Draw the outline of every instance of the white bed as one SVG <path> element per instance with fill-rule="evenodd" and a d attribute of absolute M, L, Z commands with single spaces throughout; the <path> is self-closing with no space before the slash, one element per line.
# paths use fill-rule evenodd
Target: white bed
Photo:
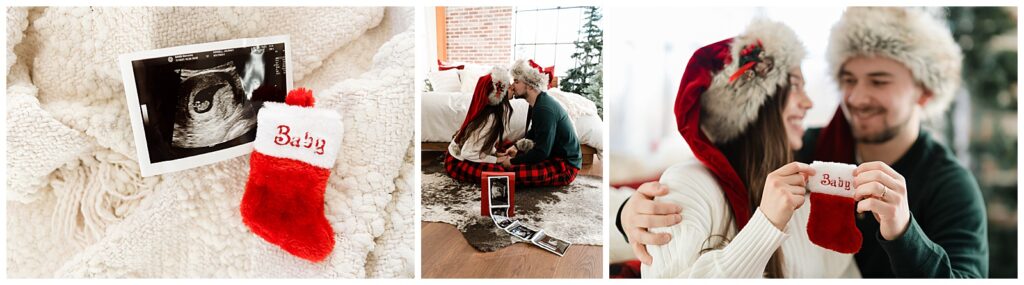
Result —
<path fill-rule="evenodd" d="M 422 134 L 421 141 L 425 143 L 448 143 L 461 125 L 466 115 L 472 96 L 472 92 L 425 92 L 422 97 Z M 601 157 L 603 146 L 603 123 L 597 112 L 594 103 L 583 97 L 574 93 L 564 92 L 553 88 L 546 92 L 562 104 L 573 121 L 580 144 L 596 149 L 596 154 Z M 510 127 L 511 131 L 505 135 L 510 140 L 516 140 L 525 136 L 526 125 L 526 118 L 529 106 L 525 100 L 517 99 L 512 101 L 513 111 Z"/>

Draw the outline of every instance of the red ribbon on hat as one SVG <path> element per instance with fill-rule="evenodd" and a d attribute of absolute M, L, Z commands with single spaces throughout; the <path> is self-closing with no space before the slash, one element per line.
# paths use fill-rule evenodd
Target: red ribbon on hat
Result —
<path fill-rule="evenodd" d="M 694 154 L 716 179 L 730 205 L 738 229 L 742 229 L 752 216 L 748 191 L 740 178 L 723 153 L 715 147 L 701 130 L 700 125 L 700 114 L 701 110 L 700 99 L 711 84 L 715 73 L 720 72 L 726 63 L 731 61 L 730 48 L 733 39 L 731 38 L 698 49 L 689 60 L 683 75 L 675 103 L 675 112 L 678 130 L 692 150 Z"/>
<path fill-rule="evenodd" d="M 749 45 L 740 52 L 740 65 L 743 65 L 729 77 L 729 83 L 731 83 L 743 75 L 747 71 L 754 67 L 761 62 L 760 54 L 763 52 L 763 46 L 761 41 L 759 38 L 756 42 Z"/>
<path fill-rule="evenodd" d="M 552 85 L 554 82 L 554 65 L 549 67 L 543 67 L 538 64 L 531 59 L 527 61 L 533 69 L 534 68 L 537 69 L 540 73 L 545 74 L 547 75 L 549 80 L 548 83 L 548 88 L 554 87 Z"/>

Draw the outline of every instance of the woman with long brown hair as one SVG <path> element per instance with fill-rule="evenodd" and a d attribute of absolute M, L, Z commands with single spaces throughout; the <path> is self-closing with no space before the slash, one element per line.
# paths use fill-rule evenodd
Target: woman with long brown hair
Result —
<path fill-rule="evenodd" d="M 511 97 L 509 90 L 512 79 L 510 70 L 504 67 L 494 66 L 490 73 L 481 77 L 477 82 L 467 115 L 460 129 L 454 134 L 445 157 L 445 167 L 448 174 L 455 179 L 470 182 L 479 183 L 481 171 L 498 171 L 501 161 L 509 159 L 498 155 L 499 148 L 512 139 L 505 136 L 513 110 L 509 101 Z"/>
<path fill-rule="evenodd" d="M 653 233 L 669 233 L 673 239 L 665 245 L 648 245 L 647 250 L 653 258 L 653 263 L 642 266 L 642 277 L 831 277 L 854 273 L 852 257 L 815 246 L 807 237 L 806 228 L 809 207 L 804 207 L 806 178 L 815 172 L 808 165 L 793 161 L 793 150 L 801 148 L 803 131 L 802 118 L 812 104 L 803 89 L 803 79 L 800 67 L 805 51 L 793 31 L 781 23 L 759 19 L 753 21 L 743 34 L 700 48 L 691 58 L 682 79 L 675 106 L 679 131 L 692 149 L 696 159 L 675 165 L 664 172 L 659 182 L 671 191 L 657 200 L 679 205 L 684 211 L 674 217 L 681 222 L 669 227 L 649 229 Z"/>

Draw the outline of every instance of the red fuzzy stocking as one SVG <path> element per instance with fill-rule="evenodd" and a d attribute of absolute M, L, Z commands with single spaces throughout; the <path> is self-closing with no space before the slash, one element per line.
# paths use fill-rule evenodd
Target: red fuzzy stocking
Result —
<path fill-rule="evenodd" d="M 315 262 L 323 260 L 332 252 L 334 245 L 334 232 L 324 215 L 324 191 L 340 147 L 342 128 L 340 116 L 332 110 L 313 108 L 312 92 L 303 88 L 289 92 L 285 104 L 266 101 L 258 114 L 257 132 L 250 161 L 250 174 L 240 208 L 243 221 L 256 235 L 294 255 Z"/>
<path fill-rule="evenodd" d="M 817 172 L 807 181 L 807 187 L 811 192 L 810 199 L 811 209 L 807 227 L 807 232 L 810 240 L 821 247 L 842 253 L 852 254 L 858 252 L 862 244 L 862 235 L 855 223 L 855 201 L 853 197 L 852 173 L 856 166 L 846 164 L 816 161 L 810 165 Z"/>

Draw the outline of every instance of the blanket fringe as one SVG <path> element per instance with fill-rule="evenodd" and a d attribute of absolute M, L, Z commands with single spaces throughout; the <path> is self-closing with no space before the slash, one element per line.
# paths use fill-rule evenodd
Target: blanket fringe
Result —
<path fill-rule="evenodd" d="M 52 218 L 53 231 L 59 236 L 79 245 L 85 245 L 100 238 L 108 226 L 122 220 L 136 207 L 141 199 L 149 194 L 159 179 L 155 177 L 141 178 L 136 161 L 108 149 L 100 149 L 84 155 L 74 162 L 68 164 L 57 170 L 54 174 L 51 186 L 56 197 L 56 205 Z"/>

